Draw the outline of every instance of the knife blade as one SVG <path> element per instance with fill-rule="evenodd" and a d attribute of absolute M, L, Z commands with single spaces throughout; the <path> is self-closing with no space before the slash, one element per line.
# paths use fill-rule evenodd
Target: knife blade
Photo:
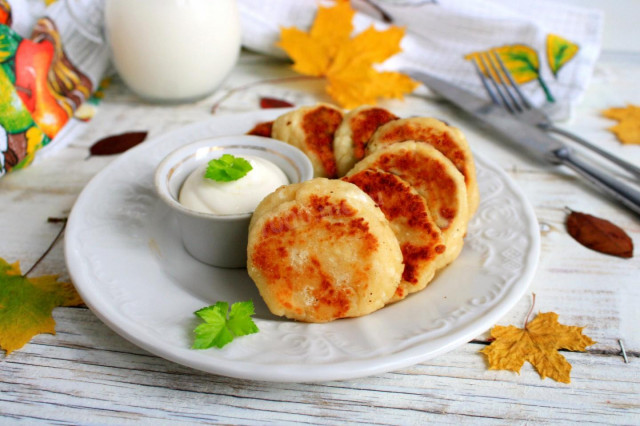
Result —
<path fill-rule="evenodd" d="M 434 76 L 414 70 L 402 70 L 403 73 L 422 83 L 478 120 L 515 145 L 524 148 L 530 154 L 543 161 L 555 164 L 562 164 L 570 168 L 598 189 L 615 198 L 635 213 L 640 215 L 640 191 L 633 188 L 605 173 L 574 154 L 568 147 L 539 128 L 518 120 L 507 111 L 500 107 L 472 93 Z"/>

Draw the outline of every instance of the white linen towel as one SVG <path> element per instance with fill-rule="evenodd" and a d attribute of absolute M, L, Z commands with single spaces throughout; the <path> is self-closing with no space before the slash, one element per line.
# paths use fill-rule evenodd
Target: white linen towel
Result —
<path fill-rule="evenodd" d="M 603 20 L 603 14 L 599 11 L 543 0 L 356 0 L 351 3 L 358 12 L 354 20 L 354 34 L 373 24 L 381 29 L 390 23 L 407 29 L 402 45 L 403 51 L 383 64 L 380 68 L 392 70 L 414 67 L 428 72 L 474 92 L 481 96 L 487 96 L 471 62 L 464 57 L 470 54 L 508 45 L 527 45 L 537 52 L 539 78 L 520 86 L 535 104 L 544 107 L 554 119 L 567 119 L 572 105 L 579 101 L 587 87 L 600 51 Z M 243 34 L 243 44 L 246 48 L 274 56 L 285 57 L 284 52 L 275 45 L 279 38 L 280 28 L 293 26 L 306 30 L 311 27 L 318 5 L 331 6 L 331 2 L 320 3 L 314 0 L 239 0 Z M 578 52 L 555 73 L 547 59 L 548 37 L 550 33 L 578 46 Z M 542 86 L 547 86 L 554 99 L 551 103 Z"/>

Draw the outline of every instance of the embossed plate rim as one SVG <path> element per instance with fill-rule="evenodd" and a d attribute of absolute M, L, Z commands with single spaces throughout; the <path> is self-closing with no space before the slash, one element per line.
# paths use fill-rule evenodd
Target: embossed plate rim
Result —
<path fill-rule="evenodd" d="M 254 122 L 269 120 L 282 113 L 282 110 L 262 110 L 254 112 L 216 117 L 175 130 L 138 146 L 116 159 L 89 182 L 78 198 L 70 216 L 65 241 L 65 254 L 69 271 L 75 285 L 87 305 L 104 323 L 123 337 L 140 347 L 168 360 L 207 372 L 245 379 L 291 382 L 306 382 L 349 379 L 394 370 L 421 362 L 452 349 L 467 342 L 489 328 L 513 307 L 527 289 L 536 269 L 540 250 L 540 244 L 536 218 L 531 207 L 518 187 L 498 166 L 476 154 L 479 170 L 485 170 L 496 175 L 513 196 L 522 214 L 522 231 L 529 246 L 527 252 L 523 253 L 524 265 L 515 278 L 505 286 L 489 307 L 480 306 L 479 311 L 472 314 L 480 316 L 468 325 L 456 317 L 451 327 L 453 332 L 426 338 L 420 335 L 410 337 L 400 350 L 382 355 L 372 353 L 370 357 L 348 359 L 337 362 L 327 362 L 307 356 L 293 362 L 261 363 L 259 359 L 243 360 L 227 358 L 214 349 L 206 351 L 196 351 L 183 346 L 172 346 L 158 340 L 141 324 L 137 323 L 114 307 L 113 301 L 100 298 L 100 286 L 106 284 L 98 272 L 89 267 L 80 239 L 78 232 L 82 230 L 83 221 L 100 219 L 87 216 L 90 211 L 88 203 L 106 189 L 105 185 L 117 180 L 117 170 L 138 161 L 142 168 L 151 168 L 164 152 L 153 152 L 166 150 L 175 145 L 171 138 L 178 140 L 190 136 L 197 138 L 225 134 L 217 128 L 249 128 Z M 305 329 L 311 337 L 319 333 L 329 335 L 332 329 L 351 326 L 347 325 L 334 326 L 340 322 L 323 325 L 310 325 Z M 291 323 L 293 327 L 307 327 L 304 325 Z M 274 322 L 265 320 L 263 324 L 267 325 Z M 482 214 L 482 205 L 476 216 Z M 368 321 L 367 317 L 358 320 Z"/>

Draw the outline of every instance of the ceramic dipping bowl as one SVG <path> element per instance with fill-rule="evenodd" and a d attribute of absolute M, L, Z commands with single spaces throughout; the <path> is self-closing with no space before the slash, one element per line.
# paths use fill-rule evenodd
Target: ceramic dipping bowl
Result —
<path fill-rule="evenodd" d="M 155 174 L 155 187 L 159 196 L 172 210 L 176 216 L 183 244 L 187 251 L 195 258 L 207 264 L 219 267 L 230 268 L 246 267 L 248 236 L 248 229 L 252 213 L 236 214 L 214 214 L 195 211 L 185 207 L 178 200 L 181 187 L 188 176 L 198 167 L 214 158 L 218 158 L 224 154 L 229 154 L 240 157 L 250 155 L 264 158 L 278 166 L 286 175 L 290 183 L 298 183 L 313 178 L 313 170 L 310 160 L 301 150 L 285 143 L 273 139 L 248 135 L 239 135 L 204 139 L 181 147 L 166 156 L 157 167 Z"/>

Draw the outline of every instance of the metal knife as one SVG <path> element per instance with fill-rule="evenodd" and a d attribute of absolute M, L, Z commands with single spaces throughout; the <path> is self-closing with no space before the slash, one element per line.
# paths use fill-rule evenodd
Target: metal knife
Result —
<path fill-rule="evenodd" d="M 615 198 L 635 213 L 640 215 L 640 191 L 610 176 L 582 159 L 561 142 L 540 129 L 518 120 L 505 110 L 498 106 L 478 96 L 441 79 L 418 71 L 404 70 L 402 72 L 421 82 L 440 95 L 485 124 L 503 137 L 516 145 L 525 149 L 540 160 L 554 164 L 563 164 L 573 170 L 601 191 Z"/>

